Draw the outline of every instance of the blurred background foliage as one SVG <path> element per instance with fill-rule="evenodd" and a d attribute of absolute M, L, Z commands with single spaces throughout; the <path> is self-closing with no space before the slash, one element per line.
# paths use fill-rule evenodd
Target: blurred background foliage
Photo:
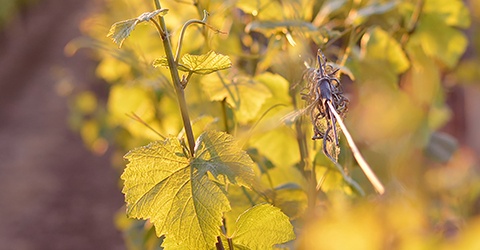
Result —
<path fill-rule="evenodd" d="M 162 1 L 162 7 L 170 9 L 165 18 L 175 47 L 183 23 L 191 18 L 202 19 L 204 10 L 209 11 L 208 23 L 227 34 L 220 34 L 202 27 L 188 28 L 181 53 L 199 54 L 214 50 L 231 58 L 234 67 L 218 74 L 193 77 L 185 91 L 196 136 L 207 128 L 226 131 L 238 138 L 258 166 L 257 171 L 265 185 L 274 191 L 274 203 L 290 216 L 296 228 L 297 240 L 288 246 L 304 249 L 480 249 L 475 235 L 480 234 L 480 187 L 477 157 L 470 148 L 459 144 L 454 137 L 444 132 L 443 128 L 452 117 L 452 111 L 446 103 L 446 95 L 456 85 L 473 85 L 480 82 L 478 53 L 480 46 L 478 27 L 480 20 L 480 3 L 472 0 L 468 6 L 460 0 L 408 0 L 398 1 L 366 0 L 222 1 L 218 0 L 184 1 Z M 71 56 L 79 49 L 89 48 L 99 63 L 95 73 L 106 82 L 107 98 L 88 90 L 71 97 L 71 128 L 80 133 L 87 147 L 97 154 L 114 151 L 112 163 L 121 172 L 125 164 L 122 157 L 129 149 L 146 144 L 163 136 L 182 134 L 182 125 L 168 70 L 164 68 L 153 68 L 152 62 L 163 55 L 162 43 L 153 27 L 139 24 L 119 50 L 106 36 L 111 24 L 153 10 L 153 1 L 104 0 L 102 9 L 85 20 L 81 28 L 86 36 L 73 40 L 64 50 Z M 300 161 L 299 146 L 294 125 L 281 119 L 303 106 L 299 93 L 305 63 L 313 66 L 317 48 L 322 48 L 328 58 L 341 68 L 341 80 L 350 102 L 350 110 L 345 121 L 365 157 L 387 188 L 387 194 L 381 197 L 376 196 L 343 141 L 339 161 L 367 193 L 367 197 L 357 197 L 321 152 L 321 144 L 311 141 L 311 125 L 305 122 L 304 127 L 318 181 L 318 204 L 313 212 L 306 212 L 307 192 L 306 181 L 298 165 Z M 150 249 L 161 248 L 150 223 L 126 219 L 123 208 L 116 218 L 117 226 L 124 231 L 127 244 L 131 249 Z M 233 187 L 228 191 L 233 210 L 226 218 L 232 218 L 263 199 L 247 190 Z M 228 231 L 232 230 L 234 220 L 227 220 Z M 467 28 L 471 37 L 468 49 Z"/>
<path fill-rule="evenodd" d="M 24 9 L 27 5 L 32 5 L 39 1 L 37 0 L 0 0 L 0 29 L 6 26 L 10 20 L 16 17 L 20 11 Z"/>

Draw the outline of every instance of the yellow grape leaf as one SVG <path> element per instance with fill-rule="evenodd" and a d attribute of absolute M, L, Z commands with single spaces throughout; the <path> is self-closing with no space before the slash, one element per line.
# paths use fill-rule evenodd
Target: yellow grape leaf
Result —
<path fill-rule="evenodd" d="M 307 207 L 308 200 L 307 195 L 303 189 L 299 185 L 295 183 L 288 183 L 283 185 L 275 187 L 274 204 L 282 210 L 282 212 L 286 214 L 289 218 L 294 219 L 299 218 L 305 211 Z"/>
<path fill-rule="evenodd" d="M 178 65 L 178 69 L 182 71 L 194 73 L 203 75 L 213 73 L 213 72 L 225 69 L 230 68 L 232 64 L 228 56 L 223 55 L 215 53 L 214 51 L 211 51 L 206 54 L 200 55 L 193 55 L 187 54 L 182 57 L 182 63 Z M 169 67 L 166 57 L 156 59 L 153 63 L 153 67 Z"/>
<path fill-rule="evenodd" d="M 223 188 L 216 182 L 211 180 L 207 172 L 219 179 L 223 178 L 230 183 L 249 186 L 254 178 L 252 168 L 253 162 L 244 151 L 240 150 L 237 144 L 233 141 L 233 137 L 222 132 L 208 131 L 201 135 L 196 142 L 197 147 L 193 158 L 185 154 L 186 150 L 177 138 L 171 137 L 161 141 L 155 141 L 146 146 L 133 149 L 124 156 L 129 162 L 121 178 L 124 182 L 123 191 L 127 205 L 127 215 L 132 218 L 147 219 L 154 225 L 158 236 L 164 235 L 165 239 L 162 245 L 168 249 L 209 249 L 214 247 L 219 232 L 223 214 L 231 208 Z"/>
<path fill-rule="evenodd" d="M 364 36 L 362 40 L 362 44 L 366 44 L 366 57 L 370 59 L 378 60 L 383 62 L 387 62 L 392 68 L 398 74 L 405 72 L 409 67 L 409 61 L 404 52 L 400 44 L 389 34 L 385 31 L 379 27 L 374 27 L 368 34 Z"/>
<path fill-rule="evenodd" d="M 236 113 L 236 119 L 241 123 L 246 123 L 255 118 L 266 99 L 272 96 L 270 90 L 263 84 L 251 78 L 242 76 L 230 80 L 223 77 L 219 78 L 216 74 L 202 78 L 202 87 L 211 101 L 222 101 L 224 98 Z"/>
<path fill-rule="evenodd" d="M 244 151 L 241 148 L 232 136 L 223 132 L 211 131 L 207 131 L 200 135 L 197 141 L 195 151 L 195 157 L 191 164 L 195 168 L 199 169 L 199 173 L 203 175 L 208 171 L 217 179 L 221 176 L 226 177 L 229 183 L 250 187 L 255 185 L 255 174 L 253 170 L 254 163 L 248 154 Z"/>
<path fill-rule="evenodd" d="M 228 56 L 222 55 L 223 54 L 218 54 L 213 51 L 209 51 L 207 54 L 199 55 L 193 55 L 187 54 L 182 57 L 182 64 L 178 66 L 180 70 L 185 71 L 191 72 L 199 74 L 209 74 L 216 71 L 225 69 L 230 68 L 232 64 Z"/>
<path fill-rule="evenodd" d="M 421 45 L 426 54 L 431 57 L 438 59 L 449 68 L 453 68 L 457 64 L 460 57 L 465 51 L 468 43 L 467 39 L 461 31 L 449 26 L 437 15 L 425 13 L 421 17 L 420 21 L 415 31 L 407 44 L 407 49 L 413 45 Z"/>
<path fill-rule="evenodd" d="M 169 67 L 167 58 L 165 56 L 160 58 L 155 59 L 152 65 L 155 67 L 163 67 L 167 68 Z"/>
<path fill-rule="evenodd" d="M 250 139 L 251 146 L 257 148 L 260 153 L 264 155 L 273 162 L 276 167 L 290 167 L 295 164 L 300 160 L 300 157 L 298 149 L 298 144 L 295 137 L 295 133 L 289 127 L 282 126 L 260 134 L 253 136 L 251 140 Z"/>
<path fill-rule="evenodd" d="M 288 217 L 282 213 L 280 209 L 268 204 L 259 204 L 249 209 L 239 216 L 236 223 L 236 231 L 232 234 L 231 238 L 236 249 L 271 249 L 273 245 L 287 242 L 296 238 L 293 231 L 293 227 L 290 222 Z"/>
<path fill-rule="evenodd" d="M 437 15 L 443 19 L 447 25 L 462 28 L 468 28 L 471 22 L 468 8 L 465 5 L 463 1 L 459 0 L 426 0 L 423 7 L 423 11 L 426 13 L 433 14 Z"/>
<path fill-rule="evenodd" d="M 120 48 L 125 40 L 130 34 L 138 23 L 150 21 L 154 17 L 158 15 L 163 16 L 168 13 L 168 9 L 159 9 L 154 11 L 141 14 L 139 17 L 121 21 L 114 23 L 111 27 L 107 36 L 111 38 Z"/>
<path fill-rule="evenodd" d="M 154 118 L 155 109 L 154 104 L 151 100 L 150 93 L 146 89 L 136 86 L 132 86 L 116 85 L 111 88 L 110 93 L 108 100 L 107 106 L 108 110 L 112 117 L 112 121 L 116 124 L 120 124 L 128 121 L 127 114 L 135 113 L 140 116 L 145 120 L 149 120 Z"/>

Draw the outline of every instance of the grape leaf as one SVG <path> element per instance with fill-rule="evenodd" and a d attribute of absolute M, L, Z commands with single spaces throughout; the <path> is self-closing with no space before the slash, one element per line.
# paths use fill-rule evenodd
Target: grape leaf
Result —
<path fill-rule="evenodd" d="M 249 187 L 255 184 L 255 174 L 253 170 L 254 163 L 248 154 L 242 150 L 232 136 L 222 132 L 211 131 L 207 131 L 200 135 L 197 141 L 195 151 L 195 157 L 191 165 L 199 170 L 200 174 L 206 174 L 206 171 L 210 172 L 213 176 L 217 178 L 220 176 L 226 177 L 229 183 L 236 184 Z"/>
<path fill-rule="evenodd" d="M 163 57 L 155 59 L 153 63 L 153 66 L 157 68 L 158 67 L 163 67 L 167 68 L 169 67 L 167 58 L 164 55 Z"/>
<path fill-rule="evenodd" d="M 202 87 L 211 101 L 222 101 L 224 98 L 236 113 L 236 117 L 240 123 L 245 123 L 255 118 L 266 99 L 272 96 L 271 92 L 265 85 L 251 78 L 242 76 L 229 80 L 228 80 L 223 77 L 219 78 L 216 74 L 202 78 Z"/>
<path fill-rule="evenodd" d="M 246 153 L 239 149 L 232 136 L 221 132 L 207 131 L 198 138 L 194 158 L 189 157 L 185 154 L 186 150 L 177 138 L 171 137 L 163 141 L 153 142 L 146 146 L 133 149 L 124 156 L 129 162 L 121 178 L 124 182 L 124 187 L 122 191 L 125 195 L 128 216 L 140 219 L 149 219 L 154 225 L 158 236 L 166 235 L 163 246 L 169 249 L 208 249 L 213 247 L 220 232 L 220 227 L 223 213 L 230 210 L 230 205 L 224 191 L 217 182 L 211 180 L 207 172 L 218 178 L 222 176 L 232 183 L 249 186 L 254 177 L 251 167 L 253 163 Z"/>
<path fill-rule="evenodd" d="M 378 27 L 374 27 L 362 40 L 362 44 L 366 44 L 366 57 L 369 58 L 381 61 L 386 62 L 391 65 L 391 66 L 397 74 L 405 72 L 409 67 L 409 61 L 401 47 L 401 46 L 392 36 L 382 29 Z"/>
<path fill-rule="evenodd" d="M 468 9 L 465 5 L 462 0 L 427 0 L 424 5 L 423 10 L 426 14 L 427 13 L 435 14 L 442 17 L 447 25 L 462 28 L 468 28 L 471 22 L 469 13 Z"/>
<path fill-rule="evenodd" d="M 305 192 L 301 186 L 295 183 L 287 183 L 276 187 L 275 186 L 274 204 L 280 208 L 289 218 L 294 219 L 299 218 L 305 211 L 307 207 L 307 196 Z"/>
<path fill-rule="evenodd" d="M 273 164 L 277 167 L 290 167 L 299 161 L 300 157 L 298 150 L 297 151 L 298 146 L 296 142 L 295 135 L 290 128 L 282 126 L 282 127 L 277 128 L 252 136 L 251 142 L 251 146 L 257 148 L 259 152 L 269 158 Z"/>
<path fill-rule="evenodd" d="M 293 231 L 293 227 L 290 222 L 287 216 L 280 211 L 280 209 L 268 204 L 260 204 L 251 208 L 240 215 L 236 222 L 237 230 L 233 233 L 231 237 L 236 250 L 237 246 L 241 249 L 270 249 L 273 245 L 287 242 L 296 238 Z"/>
<path fill-rule="evenodd" d="M 232 64 L 228 56 L 218 54 L 213 51 L 209 51 L 207 54 L 199 55 L 193 55 L 187 54 L 182 57 L 182 63 L 178 64 L 178 69 L 185 72 L 189 72 L 199 74 L 209 74 L 213 72 L 225 69 L 230 68 Z M 153 63 L 153 67 L 169 67 L 166 57 L 156 59 Z"/>
<path fill-rule="evenodd" d="M 136 18 L 134 18 L 117 22 L 112 25 L 107 36 L 108 37 L 112 38 L 113 42 L 117 44 L 120 48 L 125 40 L 130 34 L 138 23 L 150 21 L 154 17 L 158 15 L 164 16 L 168 11 L 168 9 L 159 9 L 151 12 L 147 12 L 142 14 Z"/>
<path fill-rule="evenodd" d="M 158 139 L 158 135 L 149 129 L 145 129 L 144 125 L 128 117 L 127 114 L 131 114 L 133 113 L 137 115 L 152 127 L 158 130 L 160 127 L 159 121 L 155 118 L 155 103 L 152 99 L 152 92 L 138 85 L 129 86 L 123 85 L 116 85 L 111 88 L 107 105 L 110 116 L 109 117 L 111 124 L 123 126 L 129 133 L 138 138 Z"/>
<path fill-rule="evenodd" d="M 411 37 L 407 45 L 407 49 L 413 45 L 417 44 L 421 45 L 426 54 L 439 60 L 445 65 L 450 68 L 453 68 L 457 64 L 460 57 L 465 51 L 468 43 L 467 39 L 461 31 L 449 26 L 437 15 L 424 13 L 421 18 L 416 30 Z"/>

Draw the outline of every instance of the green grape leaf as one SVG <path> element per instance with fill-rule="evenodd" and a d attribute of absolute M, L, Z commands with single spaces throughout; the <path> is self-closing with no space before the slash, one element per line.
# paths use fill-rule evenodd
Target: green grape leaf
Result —
<path fill-rule="evenodd" d="M 199 55 L 193 55 L 187 54 L 182 57 L 182 64 L 179 65 L 179 69 L 183 71 L 190 72 L 198 74 L 209 74 L 213 72 L 225 69 L 230 68 L 232 64 L 229 57 L 221 54 L 218 54 L 213 51 L 209 51 L 207 54 Z"/>
<path fill-rule="evenodd" d="M 207 171 L 211 173 L 215 178 L 219 179 L 220 176 L 225 177 L 229 183 L 250 187 L 255 184 L 255 174 L 253 170 L 254 163 L 248 154 L 242 150 L 232 136 L 222 132 L 212 131 L 207 131 L 200 135 L 197 141 L 195 151 L 195 157 L 192 162 L 192 166 L 198 169 L 201 175 L 206 174 Z"/>
<path fill-rule="evenodd" d="M 157 236 L 166 235 L 163 246 L 174 249 L 204 249 L 213 246 L 219 233 L 223 213 L 230 210 L 229 202 L 222 189 L 215 183 L 210 180 L 207 175 L 199 173 L 198 169 L 191 167 L 189 158 L 183 153 L 184 149 L 177 138 L 169 138 L 163 141 L 156 141 L 146 146 L 133 149 L 124 157 L 130 161 L 121 177 L 124 182 L 124 187 L 122 191 L 125 195 L 128 216 L 140 219 L 149 219 L 155 225 Z"/>
<path fill-rule="evenodd" d="M 213 73 L 213 72 L 225 69 L 230 68 L 232 64 L 228 56 L 223 55 L 215 53 L 214 51 L 211 51 L 206 54 L 200 55 L 193 55 L 187 54 L 182 57 L 182 63 L 178 65 L 178 69 L 182 71 L 194 73 L 203 75 Z M 162 57 L 154 60 L 153 65 L 155 67 L 169 67 L 168 62 L 166 57 Z"/>
<path fill-rule="evenodd" d="M 193 158 L 186 155 L 186 150 L 177 138 L 171 137 L 161 141 L 155 141 L 146 146 L 135 148 L 124 156 L 129 162 L 121 178 L 124 182 L 123 191 L 127 205 L 127 215 L 132 218 L 147 219 L 154 225 L 158 236 L 166 236 L 162 246 L 169 249 L 208 249 L 213 247 L 219 234 L 223 214 L 231 209 L 225 192 L 216 181 L 212 181 L 208 172 L 219 180 L 223 177 L 226 182 L 248 186 L 255 185 L 254 174 L 252 168 L 253 162 L 245 152 L 241 150 L 231 136 L 225 133 L 212 131 L 208 131 L 200 135 L 196 143 L 195 153 Z"/>
<path fill-rule="evenodd" d="M 235 246 L 237 246 L 241 249 L 270 249 L 273 245 L 287 242 L 296 238 L 293 231 L 293 227 L 290 222 L 287 216 L 281 212 L 281 210 L 269 204 L 259 204 L 249 209 L 239 216 L 236 223 L 236 231 L 232 234 L 231 238 Z"/>
<path fill-rule="evenodd" d="M 235 78 L 231 80 L 228 80 L 221 76 L 213 75 L 202 78 L 202 88 L 206 93 L 211 101 L 222 101 L 224 98 L 236 113 L 236 119 L 241 123 L 246 123 L 255 118 L 265 101 L 272 96 L 271 91 L 263 84 L 249 77 L 241 76 Z"/>
<path fill-rule="evenodd" d="M 296 143 L 295 135 L 290 128 L 284 126 L 266 131 L 262 131 L 262 133 L 252 136 L 251 142 L 251 146 L 257 148 L 259 152 L 268 158 L 277 167 L 290 167 L 295 164 L 300 160 L 300 156 L 297 149 L 298 145 Z"/>
<path fill-rule="evenodd" d="M 139 17 L 121 21 L 114 23 L 111 27 L 107 36 L 108 37 L 112 38 L 113 42 L 117 44 L 120 48 L 125 40 L 130 34 L 138 23 L 150 21 L 154 17 L 158 15 L 164 16 L 168 11 L 168 9 L 159 9 L 154 11 L 141 14 Z"/>
<path fill-rule="evenodd" d="M 165 57 L 158 58 L 154 60 L 153 65 L 153 66 L 157 68 L 158 67 L 163 67 L 167 68 L 169 67 L 167 58 L 164 56 Z"/>
<path fill-rule="evenodd" d="M 299 218 L 305 211 L 307 207 L 307 196 L 305 192 L 302 187 L 295 183 L 287 183 L 280 186 L 275 187 L 274 204 L 280 208 L 289 218 L 294 219 Z"/>
<path fill-rule="evenodd" d="M 158 135 L 149 129 L 145 129 L 144 125 L 128 117 L 127 115 L 135 114 L 152 127 L 158 131 L 160 127 L 159 121 L 155 118 L 155 102 L 153 99 L 152 92 L 138 85 L 129 86 L 123 85 L 116 85 L 111 88 L 107 106 L 108 109 L 110 122 L 115 125 L 119 125 L 123 127 L 136 138 L 147 138 L 153 140 L 158 139 Z"/>
<path fill-rule="evenodd" d="M 378 27 L 374 27 L 368 34 L 364 36 L 362 40 L 362 44 L 366 44 L 366 57 L 370 59 L 378 60 L 382 62 L 387 62 L 394 71 L 398 74 L 405 72 L 409 67 L 409 61 L 403 50 L 401 46 L 392 36 L 382 29 Z"/>
<path fill-rule="evenodd" d="M 426 13 L 422 15 L 417 27 L 406 46 L 408 50 L 412 45 L 415 46 L 416 44 L 421 45 L 426 54 L 431 57 L 436 58 L 449 68 L 453 68 L 457 64 L 460 57 L 465 51 L 468 43 L 467 39 L 461 31 L 449 26 L 437 15 Z"/>
<path fill-rule="evenodd" d="M 462 0 L 427 0 L 424 4 L 423 10 L 425 13 L 429 13 L 437 15 L 443 19 L 447 25 L 462 28 L 468 28 L 471 22 L 469 13 L 468 9 L 465 5 Z"/>

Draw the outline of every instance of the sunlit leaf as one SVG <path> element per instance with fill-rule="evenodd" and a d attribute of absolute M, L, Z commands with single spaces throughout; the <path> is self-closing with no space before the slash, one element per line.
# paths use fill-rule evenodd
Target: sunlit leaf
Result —
<path fill-rule="evenodd" d="M 224 98 L 230 106 L 235 110 L 236 118 L 240 123 L 245 123 L 255 118 L 266 99 L 271 96 L 269 89 L 262 84 L 250 78 L 241 76 L 230 80 L 224 77 L 220 78 L 216 75 L 213 75 L 202 78 L 202 86 L 211 101 L 222 101 Z"/>
<path fill-rule="evenodd" d="M 266 157 L 265 156 L 260 154 L 256 148 L 249 148 L 247 151 L 249 155 L 252 159 L 258 166 L 259 169 L 262 174 L 266 173 L 268 170 L 274 168 L 274 166 L 272 162 Z"/>
<path fill-rule="evenodd" d="M 243 151 L 231 135 L 222 132 L 210 131 L 205 131 L 197 140 L 195 151 L 195 157 L 191 164 L 194 167 L 198 169 L 201 175 L 206 174 L 207 171 L 217 178 L 224 177 L 229 183 L 238 184 L 244 186 L 251 187 L 255 181 L 255 174 L 252 168 L 254 167 L 254 163 L 247 153 Z"/>
<path fill-rule="evenodd" d="M 296 140 L 293 130 L 287 127 L 283 126 L 278 128 L 263 132 L 260 134 L 254 136 L 251 140 L 251 145 L 259 150 L 260 153 L 264 155 L 273 162 L 275 166 L 282 167 L 289 167 L 293 165 L 299 161 L 300 157 L 298 149 L 298 143 Z"/>
<path fill-rule="evenodd" d="M 115 43 L 120 47 L 121 47 L 124 41 L 130 34 L 138 23 L 140 21 L 135 18 L 134 19 L 130 19 L 118 22 L 113 24 L 110 29 L 108 35 L 107 33 L 107 37 L 111 37 L 114 43 Z"/>
<path fill-rule="evenodd" d="M 347 66 L 351 71 L 356 80 L 360 85 L 365 83 L 388 86 L 392 88 L 398 88 L 398 74 L 395 70 L 392 65 L 386 65 L 385 61 L 373 59 L 366 57 L 361 59 L 359 58 L 353 58 L 347 62 Z"/>
<path fill-rule="evenodd" d="M 298 185 L 294 183 L 289 183 L 276 187 L 275 188 L 274 204 L 282 210 L 282 212 L 286 214 L 291 219 L 295 219 L 302 215 L 305 211 L 307 207 L 307 196 L 304 190 Z"/>
<path fill-rule="evenodd" d="M 437 15 L 443 19 L 447 25 L 462 28 L 468 28 L 470 24 L 470 16 L 469 11 L 467 7 L 463 1 L 459 0 L 426 0 L 423 7 L 423 11 L 426 13 L 433 14 Z"/>
<path fill-rule="evenodd" d="M 154 115 L 154 109 L 153 104 L 150 99 L 148 91 L 138 86 L 130 86 L 116 85 L 111 88 L 107 106 L 109 111 L 112 116 L 114 122 L 118 124 L 128 119 L 129 118 L 125 115 L 133 112 L 140 116 L 144 119 L 151 119 Z"/>
<path fill-rule="evenodd" d="M 120 48 L 124 41 L 130 34 L 134 29 L 137 24 L 141 22 L 145 22 L 158 15 L 164 16 L 168 11 L 168 9 L 159 9 L 152 12 L 147 12 L 140 15 L 139 17 L 126 20 L 117 22 L 112 25 L 107 36 L 111 38 Z"/>
<path fill-rule="evenodd" d="M 411 43 L 407 49 L 412 65 L 411 69 L 407 72 L 405 80 L 405 88 L 406 90 L 414 100 L 421 104 L 430 105 L 442 98 L 442 91 L 441 86 L 440 71 L 434 59 L 428 55 L 420 45 L 415 46 Z"/>
<path fill-rule="evenodd" d="M 229 68 L 231 67 L 231 62 L 228 56 L 223 55 L 215 53 L 214 51 L 211 51 L 206 54 L 200 55 L 193 55 L 187 54 L 183 56 L 181 60 L 182 64 L 179 65 L 179 69 L 183 71 L 190 72 L 198 74 L 209 74 L 213 72 Z"/>
<path fill-rule="evenodd" d="M 295 235 L 293 231 L 293 227 L 289 221 L 288 217 L 280 211 L 280 209 L 268 204 L 259 204 L 241 214 L 237 220 L 237 229 L 231 237 L 235 245 L 243 247 L 246 249 L 270 249 L 273 245 L 283 243 L 295 239 Z"/>
<path fill-rule="evenodd" d="M 163 247 L 177 249 L 207 249 L 215 245 L 216 238 L 220 233 L 220 227 L 223 213 L 231 209 L 224 191 L 217 183 L 209 179 L 208 172 L 218 179 L 224 178 L 226 182 L 247 186 L 254 186 L 253 162 L 245 152 L 241 150 L 230 135 L 221 132 L 207 131 L 199 137 L 196 143 L 195 157 L 191 158 L 185 154 L 186 150 L 177 138 L 170 137 L 163 141 L 153 142 L 146 146 L 133 149 L 125 157 L 129 162 L 121 177 L 124 182 L 123 191 L 127 205 L 127 213 L 131 218 L 148 219 L 155 225 L 157 236 L 166 235 Z"/>
<path fill-rule="evenodd" d="M 165 57 L 158 58 L 154 60 L 153 65 L 155 67 L 163 67 L 167 68 L 169 67 L 167 58 L 164 56 Z"/>
<path fill-rule="evenodd" d="M 259 198 L 258 194 L 246 188 L 239 186 L 233 185 L 229 185 L 228 190 L 228 198 L 230 202 L 232 209 L 224 214 L 226 225 L 227 231 L 227 235 L 231 235 L 236 229 L 236 221 L 239 216 L 244 212 L 250 208 L 258 203 L 264 202 L 264 200 Z"/>
<path fill-rule="evenodd" d="M 331 249 L 335 250 L 346 249 L 382 249 L 382 240 L 385 231 L 383 218 L 377 218 L 377 214 L 372 204 L 371 207 L 354 207 L 350 208 L 343 203 L 347 203 L 340 197 L 333 196 L 331 199 L 333 203 L 341 203 L 332 205 L 327 214 L 325 214 L 320 218 L 310 223 L 304 230 L 305 233 L 300 236 L 298 240 L 300 249 Z"/>
<path fill-rule="evenodd" d="M 366 53 L 365 57 L 382 62 L 386 62 L 392 67 L 394 71 L 398 74 L 402 73 L 408 69 L 409 65 L 409 61 L 404 52 L 401 46 L 392 36 L 382 29 L 378 27 L 374 27 L 368 34 L 364 36 L 362 40 L 362 44 L 366 44 Z"/>
<path fill-rule="evenodd" d="M 128 115 L 133 113 L 140 117 L 145 122 L 155 129 L 159 129 L 158 121 L 155 118 L 155 107 L 156 103 L 152 100 L 152 93 L 147 90 L 137 85 L 133 86 L 116 85 L 111 88 L 108 100 L 107 107 L 110 115 L 110 119 L 113 124 L 122 126 L 128 130 L 133 136 L 147 138 L 154 140 L 160 138 L 154 132 L 148 129 L 142 124 L 128 117 Z"/>
<path fill-rule="evenodd" d="M 445 65 L 450 68 L 452 68 L 457 64 L 460 57 L 465 51 L 468 42 L 464 34 L 458 30 L 445 24 L 439 16 L 431 14 L 422 15 L 415 32 L 412 35 L 407 45 L 407 49 L 410 46 L 421 45 L 426 54 L 441 61 Z"/>

